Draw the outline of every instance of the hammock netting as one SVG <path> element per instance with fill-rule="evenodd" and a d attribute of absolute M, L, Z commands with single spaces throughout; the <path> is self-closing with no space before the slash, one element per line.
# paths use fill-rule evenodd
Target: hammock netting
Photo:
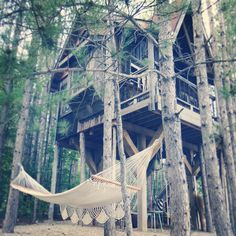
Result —
<path fill-rule="evenodd" d="M 111 217 L 119 220 L 124 217 L 124 212 L 121 188 L 121 167 L 119 163 L 95 175 L 92 175 L 89 179 L 75 187 L 65 192 L 53 194 L 48 191 L 29 175 L 25 171 L 22 166 L 18 175 L 11 183 L 12 187 L 24 193 L 29 194 L 43 201 L 60 205 L 60 209 L 61 215 L 64 220 L 70 218 L 73 223 L 77 223 L 81 221 L 85 224 L 90 224 L 95 218 L 98 223 L 104 223 Z M 135 201 L 137 197 L 137 193 L 141 188 L 146 177 L 146 170 L 150 161 L 160 148 L 162 145 L 162 136 L 154 142 L 151 146 L 132 156 L 126 160 L 126 170 L 127 174 L 126 179 L 126 183 L 131 204 L 131 210 L 135 205 Z"/>

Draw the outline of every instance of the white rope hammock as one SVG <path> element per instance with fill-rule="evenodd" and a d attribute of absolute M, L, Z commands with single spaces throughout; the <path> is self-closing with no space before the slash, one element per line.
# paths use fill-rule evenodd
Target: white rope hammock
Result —
<path fill-rule="evenodd" d="M 61 214 L 63 219 L 67 219 L 69 217 L 74 224 L 81 220 L 85 224 L 90 224 L 94 218 L 100 223 L 105 223 L 111 216 L 116 219 L 120 219 L 124 217 L 123 203 L 122 201 L 121 184 L 120 165 L 119 163 L 95 175 L 92 175 L 91 178 L 77 186 L 65 192 L 53 194 L 48 191 L 41 185 L 24 171 L 22 166 L 18 175 L 11 183 L 12 187 L 24 193 L 29 194 L 39 199 L 50 203 L 59 204 L 60 206 Z M 134 197 L 138 190 L 139 191 L 146 176 L 146 171 L 148 164 L 152 158 L 160 148 L 163 140 L 162 134 L 153 144 L 153 145 L 134 155 L 127 159 L 126 163 L 127 177 L 126 182 L 128 191 L 130 198 Z"/>

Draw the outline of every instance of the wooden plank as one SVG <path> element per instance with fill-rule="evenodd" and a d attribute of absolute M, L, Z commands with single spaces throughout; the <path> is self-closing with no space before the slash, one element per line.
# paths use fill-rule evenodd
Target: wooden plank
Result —
<path fill-rule="evenodd" d="M 96 165 L 93 159 L 92 155 L 90 151 L 86 150 L 86 163 L 89 167 L 92 173 L 92 174 L 96 174 L 98 172 L 97 169 Z"/>
<path fill-rule="evenodd" d="M 124 130 L 123 132 L 124 142 L 125 149 L 128 155 L 131 156 L 139 152 L 137 148 L 133 142 L 130 136 L 127 131 L 128 130 Z"/>
<path fill-rule="evenodd" d="M 91 178 L 93 181 L 97 182 L 106 183 L 113 184 L 113 185 L 121 187 L 121 183 L 117 181 L 111 180 L 113 179 L 108 179 L 101 176 L 96 175 L 92 175 Z M 140 191 L 141 189 L 141 188 L 131 185 L 126 185 L 128 189 L 135 191 Z"/>
<path fill-rule="evenodd" d="M 153 137 L 155 133 L 156 132 L 152 130 L 138 125 L 136 125 L 132 123 L 124 121 L 123 124 L 123 126 L 126 130 L 135 132 L 135 133 L 143 135 L 150 137 Z"/>
<path fill-rule="evenodd" d="M 183 157 L 183 161 L 185 165 L 192 176 L 192 172 L 193 174 L 192 168 L 185 155 Z"/>
<path fill-rule="evenodd" d="M 121 110 L 121 112 L 122 116 L 133 112 L 145 107 L 148 106 L 149 102 L 149 98 L 148 98 L 144 100 L 142 100 L 142 101 L 130 106 L 131 107 L 127 107 Z"/>
<path fill-rule="evenodd" d="M 100 115 L 94 118 L 84 122 L 78 123 L 77 132 L 82 132 L 95 126 L 99 125 L 103 123 L 103 119 L 104 119 L 103 115 Z"/>

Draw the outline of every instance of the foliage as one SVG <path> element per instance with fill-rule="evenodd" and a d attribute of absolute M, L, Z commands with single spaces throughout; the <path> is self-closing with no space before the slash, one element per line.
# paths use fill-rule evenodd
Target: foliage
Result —
<path fill-rule="evenodd" d="M 222 0 L 221 2 L 221 6 L 220 8 L 224 15 L 224 17 L 226 24 L 227 35 L 232 41 L 232 43 L 235 47 L 236 43 L 236 37 L 235 39 L 236 31 L 236 23 L 234 17 L 235 19 L 236 11 L 236 0 Z"/>

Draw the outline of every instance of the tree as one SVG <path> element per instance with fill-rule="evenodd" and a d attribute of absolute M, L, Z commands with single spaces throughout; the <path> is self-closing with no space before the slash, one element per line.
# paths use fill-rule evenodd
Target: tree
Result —
<path fill-rule="evenodd" d="M 25 88 L 24 95 L 22 103 L 22 107 L 20 115 L 20 118 L 18 122 L 17 133 L 15 144 L 15 148 L 14 153 L 12 166 L 11 179 L 13 180 L 17 175 L 19 171 L 20 166 L 19 165 L 22 161 L 22 156 L 24 137 L 26 128 L 26 124 L 28 119 L 29 111 L 29 106 L 30 102 L 32 85 L 32 80 L 28 79 L 25 84 Z M 16 223 L 19 199 L 19 192 L 16 190 L 10 187 L 10 191 L 9 191 L 7 208 L 2 231 L 5 233 L 10 233 L 14 232 L 14 227 L 15 223 Z"/>
<path fill-rule="evenodd" d="M 160 65 L 160 72 L 166 76 L 161 78 L 161 97 L 162 115 L 162 119 L 165 142 L 167 161 L 167 171 L 168 181 L 170 185 L 170 201 L 171 225 L 172 223 L 171 231 L 171 235 L 190 235 L 190 217 L 189 204 L 188 191 L 185 167 L 183 160 L 182 142 L 180 120 L 179 114 L 181 113 L 177 110 L 176 97 L 172 94 L 176 94 L 174 64 L 172 42 L 170 25 L 169 16 L 165 17 L 161 17 L 161 22 L 165 22 L 160 25 L 159 36 L 159 48 L 161 56 Z"/>
<path fill-rule="evenodd" d="M 36 68 L 36 64 L 35 59 L 38 55 L 39 46 L 43 46 L 47 49 L 52 49 L 54 45 L 54 36 L 59 34 L 55 29 L 55 18 L 57 23 L 59 19 L 58 15 L 54 15 L 54 7 L 58 8 L 57 4 L 51 6 L 53 9 L 47 9 L 48 5 L 42 3 L 40 8 L 40 3 L 32 2 L 28 6 L 24 1 L 20 1 L 16 8 L 14 3 L 10 2 L 9 9 L 13 11 L 11 12 L 6 11 L 6 14 L 1 14 L 1 17 L 6 17 L 6 25 L 8 22 L 7 16 L 12 14 L 18 16 L 17 13 L 21 17 L 19 22 L 20 24 L 17 33 L 17 38 L 21 34 L 24 27 L 28 27 L 31 28 L 32 37 L 29 49 L 26 46 L 27 38 L 24 42 L 24 50 L 27 50 L 28 54 L 28 58 L 23 62 L 25 63 L 21 73 L 22 80 L 24 80 L 24 93 L 22 97 L 22 104 L 18 122 L 12 166 L 11 175 L 11 179 L 14 179 L 17 175 L 19 171 L 19 164 L 21 164 L 23 158 L 24 138 L 29 115 L 29 110 L 32 92 L 33 82 L 34 76 L 32 76 L 33 72 Z M 18 208 L 19 198 L 19 192 L 10 187 L 8 198 L 8 201 L 5 218 L 3 226 L 3 232 L 13 232 L 16 221 Z M 32 28 L 34 25 L 38 31 L 33 35 Z M 39 34 L 41 40 L 36 40 L 36 34 Z M 48 25 L 47 19 L 52 23 L 48 29 Z M 19 44 L 19 39 L 16 43 L 16 49 Z M 45 18 L 43 17 L 41 13 L 44 13 Z M 42 18 L 39 19 L 39 13 Z M 26 10 L 26 6 L 30 8 Z M 16 60 L 20 60 L 17 57 Z M 10 75 L 13 72 L 9 72 Z M 39 21 L 42 19 L 42 22 Z"/>
<path fill-rule="evenodd" d="M 234 158 L 234 150 L 233 152 L 234 146 L 234 126 L 232 120 L 233 115 L 232 115 L 232 97 L 230 100 L 229 96 L 225 96 L 226 91 L 223 90 L 229 90 L 229 85 L 227 85 L 229 82 L 229 78 L 224 78 L 229 76 L 225 70 L 226 68 L 225 63 L 219 63 L 219 65 L 214 64 L 215 81 L 215 85 L 217 92 L 217 96 L 219 109 L 219 113 L 220 131 L 223 138 L 223 143 L 224 147 L 223 148 L 225 165 L 226 165 L 228 183 L 229 183 L 231 191 L 232 201 L 235 202 L 236 192 L 236 172 Z M 219 33 L 215 30 L 213 30 L 217 28 L 214 24 L 214 19 L 212 10 L 210 8 L 209 12 L 211 29 L 212 29 L 212 39 L 211 41 L 213 57 L 216 59 L 225 59 L 225 51 L 227 46 L 225 43 L 225 34 L 223 25 L 223 16 L 219 9 L 218 13 L 219 17 Z M 231 209 L 231 211 L 234 215 L 234 222 L 236 222 L 236 218 L 235 215 L 236 209 Z M 227 105 L 227 103 L 231 104 L 231 105 Z M 233 206 L 236 207 L 235 203 Z M 232 224 L 233 227 L 233 221 Z"/>
<path fill-rule="evenodd" d="M 105 88 L 104 93 L 104 113 L 103 134 L 103 169 L 105 169 L 111 167 L 114 163 L 113 159 L 112 140 L 112 127 L 114 112 L 114 95 L 113 82 L 111 77 L 107 74 L 105 74 L 105 78 L 104 85 Z M 115 228 L 115 220 L 113 217 L 109 217 L 111 218 L 105 223 L 104 228 L 104 236 L 115 235 L 116 235 Z M 112 66 L 112 60 L 111 55 L 108 50 L 111 50 L 109 46 L 109 41 L 106 42 L 106 43 L 109 49 L 105 52 L 107 52 L 105 56 L 107 58 L 106 63 L 108 65 Z M 108 36 L 109 38 L 109 34 L 108 32 Z"/>
<path fill-rule="evenodd" d="M 198 95 L 201 120 L 201 126 L 202 138 L 203 146 L 207 177 L 207 181 L 210 199 L 211 199 L 211 207 L 214 224 L 216 228 L 217 235 L 233 235 L 229 219 L 226 211 L 225 202 L 223 195 L 222 187 L 220 182 L 219 167 L 216 150 L 216 145 L 215 143 L 213 126 L 211 113 L 210 100 L 205 98 L 208 97 L 208 81 L 206 67 L 204 64 L 196 67 L 195 70 L 197 78 Z M 201 23 L 201 14 L 200 1 L 192 1 L 193 19 L 194 36 L 195 50 L 195 64 L 205 60 L 204 43 L 203 32 Z"/>

